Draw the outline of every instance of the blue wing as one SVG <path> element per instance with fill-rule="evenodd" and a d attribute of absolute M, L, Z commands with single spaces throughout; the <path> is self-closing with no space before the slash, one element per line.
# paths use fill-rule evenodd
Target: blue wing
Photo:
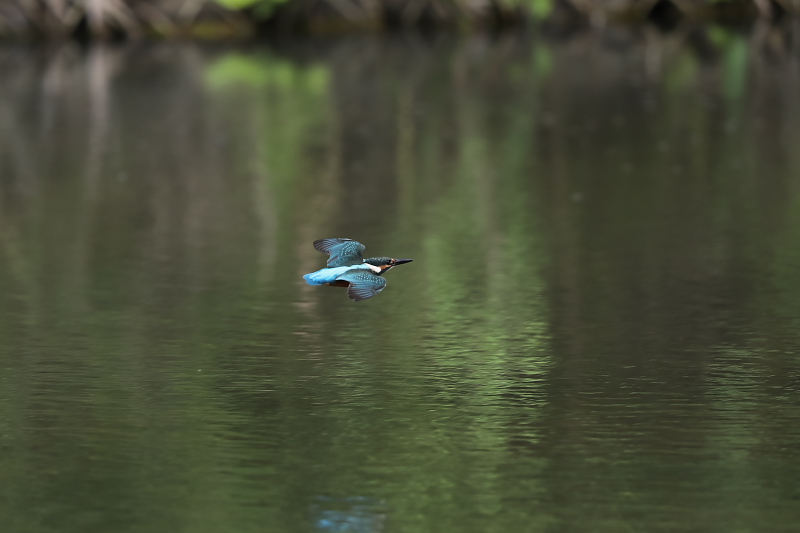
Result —
<path fill-rule="evenodd" d="M 342 280 L 350 283 L 347 293 L 349 298 L 355 301 L 361 301 L 373 297 L 384 289 L 386 285 L 386 279 L 379 276 L 370 270 L 360 269 L 351 269 L 337 277 L 337 280 Z"/>
<path fill-rule="evenodd" d="M 344 238 L 331 238 L 318 240 L 313 243 L 315 249 L 319 251 L 330 255 L 327 264 L 328 268 L 357 265 L 363 263 L 362 251 L 366 248 L 364 245 L 356 241 Z"/>

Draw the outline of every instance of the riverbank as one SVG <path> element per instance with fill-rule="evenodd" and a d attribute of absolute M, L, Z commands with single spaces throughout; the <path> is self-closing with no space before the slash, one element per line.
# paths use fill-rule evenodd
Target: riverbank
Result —
<path fill-rule="evenodd" d="M 95 40 L 184 37 L 210 39 L 240 38 L 279 33 L 335 34 L 356 31 L 382 31 L 405 27 L 472 29 L 493 29 L 522 25 L 541 24 L 564 27 L 653 24 L 666 29 L 686 24 L 722 23 L 744 25 L 759 21 L 780 24 L 800 17 L 800 0 L 448 0 L 105 0 L 41 0 L 37 2 L 11 0 L 0 5 L 0 36 L 6 39 L 67 38 L 75 37 Z"/>

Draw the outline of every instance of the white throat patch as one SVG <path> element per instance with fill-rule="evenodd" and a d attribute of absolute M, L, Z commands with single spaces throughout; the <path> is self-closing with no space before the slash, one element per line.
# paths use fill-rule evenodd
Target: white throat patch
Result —
<path fill-rule="evenodd" d="M 367 263 L 366 264 L 372 271 L 376 273 L 380 273 L 382 271 L 381 268 Z"/>

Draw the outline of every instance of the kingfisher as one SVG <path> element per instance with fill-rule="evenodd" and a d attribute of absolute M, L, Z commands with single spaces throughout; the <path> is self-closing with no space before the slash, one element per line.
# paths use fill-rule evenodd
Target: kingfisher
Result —
<path fill-rule="evenodd" d="M 376 257 L 364 259 L 361 253 L 366 249 L 364 245 L 354 240 L 346 238 L 329 238 L 314 241 L 313 245 L 315 249 L 330 256 L 327 262 L 327 267 L 317 271 L 303 276 L 309 285 L 324 285 L 342 287 L 348 287 L 347 294 L 349 298 L 355 301 L 360 301 L 373 297 L 384 289 L 387 282 L 382 276 L 385 272 L 398 265 L 412 262 L 412 259 L 398 259 L 387 257 Z"/>

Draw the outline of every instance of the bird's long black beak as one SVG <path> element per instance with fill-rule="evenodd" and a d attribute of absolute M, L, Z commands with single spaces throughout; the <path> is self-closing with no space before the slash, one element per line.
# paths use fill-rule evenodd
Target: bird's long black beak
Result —
<path fill-rule="evenodd" d="M 397 265 L 408 263 L 413 261 L 413 259 L 396 259 L 395 262 L 396 266 Z"/>

